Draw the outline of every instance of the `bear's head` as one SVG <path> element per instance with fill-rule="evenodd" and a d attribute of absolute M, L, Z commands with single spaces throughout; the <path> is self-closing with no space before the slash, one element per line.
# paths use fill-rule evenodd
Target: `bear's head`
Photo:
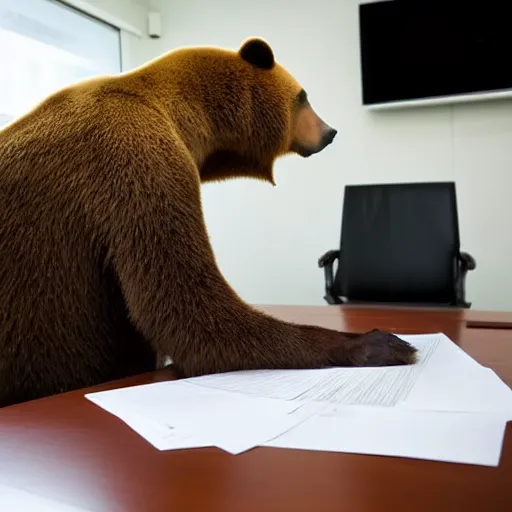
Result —
<path fill-rule="evenodd" d="M 266 41 L 258 38 L 249 38 L 235 51 L 207 47 L 182 49 L 172 52 L 172 73 L 175 90 L 171 113 L 174 120 L 180 120 L 185 139 L 198 139 L 188 141 L 195 151 L 202 181 L 219 180 L 238 177 L 253 177 L 274 183 L 273 166 L 275 159 L 285 154 L 294 153 L 306 158 L 321 151 L 332 142 L 337 132 L 323 121 L 312 108 L 306 92 L 292 75 L 275 60 L 273 51 Z"/>
<path fill-rule="evenodd" d="M 253 38 L 246 41 L 241 47 L 238 53 L 242 59 L 255 69 L 253 85 L 255 89 L 266 88 L 258 94 L 264 96 L 257 99 L 262 103 L 253 106 L 255 116 L 264 114 L 262 121 L 272 120 L 276 114 L 283 117 L 278 124 L 285 123 L 282 127 L 282 142 L 281 153 L 294 152 L 305 158 L 321 151 L 333 141 L 337 131 L 325 123 L 316 113 L 310 103 L 306 92 L 300 85 L 283 67 L 276 63 L 271 47 L 262 39 Z M 279 106 L 275 105 L 276 98 L 279 102 Z M 268 106 L 272 107 L 272 111 L 267 110 Z M 270 122 L 268 128 L 273 129 Z"/>

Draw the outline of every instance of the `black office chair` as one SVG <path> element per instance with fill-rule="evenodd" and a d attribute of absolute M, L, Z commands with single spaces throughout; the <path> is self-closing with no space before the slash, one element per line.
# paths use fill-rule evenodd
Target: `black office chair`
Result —
<path fill-rule="evenodd" d="M 325 274 L 325 300 L 329 304 L 359 303 L 440 306 L 471 308 L 465 297 L 465 282 L 467 272 L 476 268 L 476 262 L 472 256 L 460 251 L 458 216 L 455 184 L 451 182 L 433 183 L 382 184 L 374 185 L 353 185 L 345 188 L 340 249 L 328 251 L 317 261 Z M 333 266 L 337 259 L 338 267 L 334 275 Z"/>

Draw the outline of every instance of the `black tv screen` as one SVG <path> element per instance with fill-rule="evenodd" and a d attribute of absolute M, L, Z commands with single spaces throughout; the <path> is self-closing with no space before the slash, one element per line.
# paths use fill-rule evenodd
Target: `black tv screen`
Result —
<path fill-rule="evenodd" d="M 490 93 L 512 89 L 512 33 L 511 8 L 508 1 L 470 2 L 393 0 L 381 2 L 360 4 L 359 11 L 360 47 L 363 105 L 372 105 L 421 100 L 443 97 L 455 97 L 460 95 Z"/>

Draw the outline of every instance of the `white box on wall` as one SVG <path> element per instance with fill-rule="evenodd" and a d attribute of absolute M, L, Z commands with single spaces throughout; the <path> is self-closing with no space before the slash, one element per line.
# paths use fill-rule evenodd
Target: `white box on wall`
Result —
<path fill-rule="evenodd" d="M 153 11 L 148 12 L 148 33 L 151 38 L 161 38 L 161 16 L 159 12 Z"/>

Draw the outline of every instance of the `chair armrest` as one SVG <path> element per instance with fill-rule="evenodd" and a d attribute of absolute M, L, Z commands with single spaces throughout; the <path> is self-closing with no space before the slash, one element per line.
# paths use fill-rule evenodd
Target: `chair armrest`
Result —
<path fill-rule="evenodd" d="M 468 271 L 474 270 L 476 267 L 476 262 L 474 258 L 468 253 L 464 252 L 460 252 L 458 260 L 459 262 L 460 273 L 457 280 L 456 287 L 456 305 L 460 307 L 469 308 L 471 307 L 471 303 L 466 301 L 466 286 L 465 282 Z"/>
<path fill-rule="evenodd" d="M 324 268 L 325 288 L 325 294 L 324 298 L 328 304 L 336 304 L 340 303 L 339 299 L 338 299 L 333 295 L 332 291 L 334 283 L 334 278 L 333 265 L 336 259 L 338 259 L 340 255 L 340 250 L 330 250 L 320 257 L 318 261 L 318 265 L 320 268 Z"/>
<path fill-rule="evenodd" d="M 339 258 L 340 252 L 339 250 L 329 250 L 331 251 L 327 251 L 324 255 L 320 257 L 318 261 L 318 267 L 323 268 L 329 265 L 332 269 L 332 266 L 335 260 Z"/>
<path fill-rule="evenodd" d="M 471 271 L 475 269 L 476 267 L 476 261 L 469 253 L 465 252 L 461 252 L 460 254 L 460 258 L 461 268 L 463 272 Z"/>

